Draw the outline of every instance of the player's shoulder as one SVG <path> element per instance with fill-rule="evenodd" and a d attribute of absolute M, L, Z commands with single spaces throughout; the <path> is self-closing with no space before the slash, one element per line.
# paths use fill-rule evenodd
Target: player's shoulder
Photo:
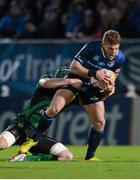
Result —
<path fill-rule="evenodd" d="M 101 46 L 101 42 L 100 41 L 96 41 L 92 40 L 92 41 L 87 42 L 87 44 L 85 45 L 88 50 L 93 52 L 96 51 L 100 50 Z"/>
<path fill-rule="evenodd" d="M 68 75 L 68 74 L 70 71 L 70 69 L 68 65 L 63 65 L 59 67 L 56 71 L 54 77 L 57 78 L 63 78 Z"/>
<path fill-rule="evenodd" d="M 123 64 L 125 61 L 125 56 L 122 50 L 119 49 L 118 56 L 118 60 L 122 62 Z"/>
<path fill-rule="evenodd" d="M 100 47 L 101 46 L 101 42 L 100 41 L 96 41 L 92 40 L 92 41 L 87 42 L 87 46 L 92 47 Z"/>

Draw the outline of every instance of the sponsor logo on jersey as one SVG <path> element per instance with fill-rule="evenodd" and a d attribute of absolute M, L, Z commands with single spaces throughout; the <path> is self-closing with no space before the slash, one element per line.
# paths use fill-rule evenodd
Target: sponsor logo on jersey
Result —
<path fill-rule="evenodd" d="M 110 67 L 113 67 L 115 63 L 115 61 L 111 61 L 106 64 Z"/>
<path fill-rule="evenodd" d="M 98 63 L 98 65 L 103 66 L 105 66 L 105 62 L 102 61 Z"/>
<path fill-rule="evenodd" d="M 91 102 L 93 100 L 98 100 L 100 98 L 98 98 L 94 96 L 90 98 Z"/>
<path fill-rule="evenodd" d="M 96 61 L 97 63 L 99 60 L 100 56 L 96 55 L 92 58 L 92 59 Z"/>

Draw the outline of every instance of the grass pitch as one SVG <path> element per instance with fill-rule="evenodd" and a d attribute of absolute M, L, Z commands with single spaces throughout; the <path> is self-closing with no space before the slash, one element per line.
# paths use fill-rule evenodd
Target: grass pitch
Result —
<path fill-rule="evenodd" d="M 98 162 L 87 161 L 83 160 L 86 150 L 86 146 L 69 146 L 69 149 L 73 152 L 74 156 L 74 160 L 70 162 L 51 161 L 21 162 L 6 162 L 5 160 L 10 156 L 14 155 L 17 151 L 18 147 L 15 146 L 8 149 L 9 150 L 0 151 L 0 178 L 3 179 L 7 178 L 14 179 L 52 179 L 96 179 L 100 178 L 105 179 L 121 179 L 125 178 L 136 179 L 140 179 L 140 147 L 136 146 L 100 146 L 98 149 L 96 154 L 98 158 L 102 159 L 104 161 Z"/>

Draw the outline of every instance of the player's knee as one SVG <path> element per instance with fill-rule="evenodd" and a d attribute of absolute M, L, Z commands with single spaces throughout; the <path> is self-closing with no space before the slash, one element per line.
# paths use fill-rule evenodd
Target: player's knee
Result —
<path fill-rule="evenodd" d="M 59 114 L 60 110 L 61 109 L 57 106 L 53 106 L 47 110 L 46 114 L 49 116 L 55 116 Z"/>
<path fill-rule="evenodd" d="M 5 149 L 9 147 L 15 143 L 15 138 L 13 134 L 8 131 L 4 131 L 0 136 L 0 149 Z"/>
<path fill-rule="evenodd" d="M 94 125 L 97 130 L 99 130 L 99 131 L 104 129 L 105 124 L 105 120 L 97 120 L 99 121 L 95 122 L 95 125 Z"/>

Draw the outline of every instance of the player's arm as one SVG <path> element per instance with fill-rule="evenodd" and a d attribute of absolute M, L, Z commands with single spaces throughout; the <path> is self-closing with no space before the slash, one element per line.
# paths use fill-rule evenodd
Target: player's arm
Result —
<path fill-rule="evenodd" d="M 68 79 L 56 78 L 50 78 L 46 77 L 48 78 L 43 78 L 39 80 L 40 87 L 41 86 L 45 88 L 56 88 L 60 86 L 67 85 L 72 85 L 74 87 L 79 89 L 82 83 L 83 82 L 79 79 L 74 79 L 66 78 Z"/>
<path fill-rule="evenodd" d="M 91 72 L 90 70 L 84 67 L 78 62 L 75 60 L 73 60 L 70 66 L 70 71 L 73 73 L 83 77 L 89 78 L 89 79 L 93 77 L 98 80 L 99 80 L 102 85 L 104 88 L 105 89 L 109 91 L 109 85 L 111 82 L 110 78 L 107 77 L 105 73 L 105 69 L 97 70 Z"/>
<path fill-rule="evenodd" d="M 90 78 L 88 74 L 89 70 L 81 65 L 80 63 L 75 60 L 74 59 L 71 63 L 70 67 L 70 71 L 73 73 L 83 77 Z"/>
<path fill-rule="evenodd" d="M 94 47 L 92 46 L 92 42 L 87 44 L 77 53 L 77 54 L 74 58 L 74 59 L 70 65 L 70 71 L 73 73 L 83 77 L 89 78 L 93 77 L 99 81 L 103 84 L 104 87 L 105 85 L 105 89 L 108 89 L 108 84 L 109 86 L 110 79 L 107 77 L 106 76 L 104 72 L 104 69 L 102 69 L 98 70 L 94 68 L 94 70 L 92 67 L 92 70 L 87 68 L 87 61 L 88 57 L 89 59 L 94 56 Z"/>
<path fill-rule="evenodd" d="M 101 79 L 107 79 L 108 81 L 108 79 L 105 74 L 104 71 L 104 69 L 98 70 L 96 70 L 92 71 L 84 67 L 78 62 L 75 60 L 73 60 L 70 66 L 70 71 L 74 73 L 75 74 L 82 76 L 82 77 L 91 78 L 92 76 L 97 79 L 101 81 L 103 80 Z"/>
<path fill-rule="evenodd" d="M 87 58 L 89 58 L 93 55 L 93 51 L 92 53 L 90 49 L 92 48 L 88 48 L 91 46 L 91 43 L 87 43 L 76 55 L 70 65 L 70 71 L 73 73 L 83 77 L 90 78 L 89 75 L 89 70 L 90 69 L 86 68 L 87 61 Z M 95 73 L 96 75 L 96 72 Z"/>

